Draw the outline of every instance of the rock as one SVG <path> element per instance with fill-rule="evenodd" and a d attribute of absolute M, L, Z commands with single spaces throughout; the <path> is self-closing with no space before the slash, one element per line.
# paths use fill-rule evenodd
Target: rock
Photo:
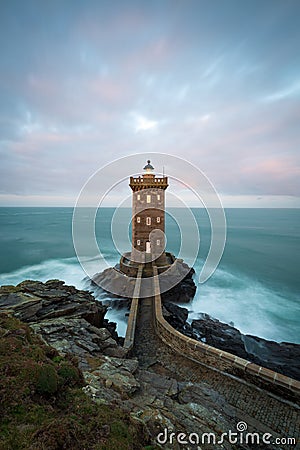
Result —
<path fill-rule="evenodd" d="M 111 358 L 107 356 L 102 356 L 102 363 L 97 369 L 92 371 L 91 373 L 99 382 L 107 387 L 109 386 L 117 392 L 121 394 L 122 397 L 132 396 L 133 394 L 140 386 L 139 382 L 136 379 L 133 374 L 136 370 L 138 364 L 136 360 L 129 362 L 129 360 L 124 360 L 117 358 Z"/>
<path fill-rule="evenodd" d="M 52 280 L 50 282 L 44 283 L 32 281 L 25 281 L 16 286 L 17 292 L 7 292 L 5 286 L 0 289 L 0 305 L 4 311 L 11 312 L 22 321 L 29 322 L 35 322 L 47 319 L 63 317 L 80 317 L 85 319 L 93 325 L 100 327 L 103 323 L 107 308 L 93 298 L 89 292 L 78 291 L 72 286 L 67 286 L 60 282 Z M 77 292 L 76 302 L 74 296 Z"/>
<path fill-rule="evenodd" d="M 111 338 L 111 333 L 105 328 L 99 328 L 93 327 L 92 329 L 94 333 L 98 336 L 99 340 L 102 342 L 110 338 Z"/>
<path fill-rule="evenodd" d="M 178 392 L 179 392 L 178 383 L 175 379 L 171 378 L 167 378 L 159 374 L 145 370 L 142 370 L 139 376 L 139 380 L 144 386 L 147 385 L 147 392 L 154 395 L 156 397 L 157 395 L 166 396 L 172 397 L 177 396 Z"/>
<path fill-rule="evenodd" d="M 127 277 L 115 268 L 111 267 L 104 270 L 103 272 L 95 274 L 92 279 L 87 278 L 85 279 L 86 285 L 92 288 L 95 293 L 100 294 L 105 291 L 109 293 L 111 298 L 118 298 L 121 296 L 115 295 L 116 291 L 118 293 L 122 292 L 122 298 L 132 298 L 135 284 L 135 280 Z"/>
<path fill-rule="evenodd" d="M 177 329 L 181 329 L 186 323 L 188 316 L 188 309 L 186 308 L 179 307 L 179 306 L 170 302 L 165 301 L 162 306 L 163 312 L 163 314 L 165 318 L 173 327 Z"/>
<path fill-rule="evenodd" d="M 107 379 L 105 382 L 105 386 L 108 388 L 112 387 L 113 382 L 111 381 L 113 380 Z"/>
<path fill-rule="evenodd" d="M 106 269 L 103 272 L 95 274 L 92 278 L 85 278 L 86 287 L 93 290 L 97 295 L 102 297 L 106 304 L 117 309 L 130 309 L 131 301 L 133 294 L 135 283 L 134 278 L 127 278 L 115 267 Z M 166 302 L 189 303 L 193 298 L 196 291 L 196 286 L 193 279 L 195 271 L 179 258 L 168 270 L 165 276 L 160 274 L 160 285 L 163 292 L 170 284 L 174 286 L 162 293 L 162 301 Z M 122 292 L 122 296 L 114 294 L 116 292 Z M 141 289 L 143 290 L 143 284 Z"/>
<path fill-rule="evenodd" d="M 113 347 L 111 347 L 104 349 L 103 353 L 108 356 L 116 357 L 121 358 L 125 358 L 127 354 L 127 350 L 124 348 L 120 346 L 112 348 Z"/>
<path fill-rule="evenodd" d="M 163 411 L 154 408 L 146 407 L 130 414 L 131 418 L 135 421 L 143 424 L 147 430 L 149 435 L 155 437 L 163 430 L 167 430 L 172 433 L 175 429 L 174 421 L 176 424 L 176 420 L 172 420 L 163 413 Z M 176 442 L 172 449 L 179 449 L 179 445 L 176 446 Z M 165 448 L 170 448 L 169 446 Z"/>
<path fill-rule="evenodd" d="M 72 353 L 78 358 L 80 367 L 87 368 L 89 364 L 89 358 L 98 357 L 108 353 L 111 349 L 115 350 L 120 349 L 124 358 L 124 351 L 111 336 L 108 330 L 104 328 L 98 329 L 89 323 L 84 319 L 69 319 L 60 318 L 56 319 L 45 320 L 37 323 L 30 323 L 35 332 L 41 335 L 45 341 L 55 348 L 61 353 Z M 120 355 L 116 351 L 115 356 Z"/>
<path fill-rule="evenodd" d="M 248 355 L 253 355 L 253 361 L 260 365 L 264 365 L 273 370 L 279 372 L 292 378 L 300 380 L 300 345 L 292 343 L 281 342 L 281 343 L 270 341 L 250 335 L 242 335 L 242 339 L 244 343 L 245 349 Z"/>
<path fill-rule="evenodd" d="M 171 303 L 165 302 L 163 306 L 163 313 L 166 320 L 176 329 L 187 336 L 219 349 L 233 354 L 262 366 L 283 374 L 295 379 L 300 380 L 300 345 L 292 343 L 278 343 L 254 336 L 250 335 L 244 335 L 237 329 L 231 325 L 226 324 L 203 313 L 199 315 L 200 319 L 192 321 L 191 326 L 187 321 L 187 309 Z"/>
<path fill-rule="evenodd" d="M 205 343 L 225 351 L 227 351 L 241 357 L 241 358 L 248 359 L 248 354 L 245 349 L 241 334 L 238 330 L 231 326 L 212 318 L 206 314 L 203 314 L 201 319 L 193 321 L 191 325 L 195 335 L 197 339 L 202 341 L 205 337 Z"/>
<path fill-rule="evenodd" d="M 188 303 L 193 299 L 196 291 L 196 286 L 194 282 L 193 278 L 195 271 L 185 263 L 181 260 L 176 260 L 172 267 L 171 271 L 168 270 L 166 277 L 162 276 L 160 282 L 162 293 L 162 302 Z M 173 285 L 175 286 L 169 289 L 164 292 L 165 288 L 165 283 Z M 178 283 L 177 279 L 181 279 L 182 280 Z M 172 283 L 172 278 L 175 280 Z"/>
<path fill-rule="evenodd" d="M 283 374 L 292 378 L 300 380 L 300 345 L 291 343 L 278 343 L 254 336 L 248 335 L 244 335 L 238 330 L 232 326 L 223 323 L 205 314 L 200 320 L 195 320 L 191 323 L 196 338 L 202 340 L 205 338 L 207 344 L 228 352 L 232 353 L 240 357 Z"/>
<path fill-rule="evenodd" d="M 78 358 L 80 367 L 85 368 L 89 367 L 89 359 L 108 353 L 114 356 L 125 357 L 125 350 L 118 345 L 118 336 L 116 332 L 116 324 L 111 323 L 104 319 L 107 307 L 98 302 L 89 292 L 78 290 L 74 287 L 65 285 L 62 281 L 50 280 L 45 283 L 27 280 L 15 287 L 5 286 L 0 287 L 0 304 L 2 311 L 12 314 L 21 320 L 30 324 L 34 331 L 42 336 L 45 342 L 57 349 L 61 354 L 72 353 Z"/>
<path fill-rule="evenodd" d="M 116 392 L 115 390 L 111 389 L 113 383 L 108 380 L 106 385 L 99 381 L 99 377 L 90 372 L 84 372 L 84 378 L 87 385 L 81 389 L 86 393 L 86 394 L 92 398 L 92 400 L 99 404 L 102 404 L 110 406 L 115 405 L 113 404 L 121 405 L 122 401 L 120 393 Z"/>
<path fill-rule="evenodd" d="M 111 322 L 106 319 L 104 319 L 103 322 L 103 324 L 107 329 L 110 333 L 113 339 L 114 339 L 122 345 L 123 345 L 123 340 L 124 338 L 118 336 L 117 332 L 116 331 L 117 325 L 115 322 Z"/>

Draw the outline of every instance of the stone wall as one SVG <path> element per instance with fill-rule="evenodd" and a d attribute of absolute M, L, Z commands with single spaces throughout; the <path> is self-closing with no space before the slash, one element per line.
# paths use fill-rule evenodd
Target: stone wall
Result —
<path fill-rule="evenodd" d="M 143 269 L 143 265 L 141 264 L 138 269 L 137 278 L 134 290 L 134 292 L 129 315 L 124 343 L 123 347 L 124 347 L 128 354 L 133 347 L 136 324 L 138 309 L 139 296 L 141 285 L 141 280 Z"/>
<path fill-rule="evenodd" d="M 193 359 L 200 362 L 214 367 L 220 370 L 236 373 L 231 369 L 236 369 L 236 372 L 241 371 L 251 380 L 255 382 L 258 380 L 280 388 L 287 389 L 296 394 L 300 394 L 300 382 L 263 367 L 257 365 L 239 357 L 213 347 L 183 335 L 172 327 L 164 318 L 162 312 L 160 291 L 158 277 L 154 276 L 155 292 L 155 326 L 158 334 L 162 340 L 174 350 L 182 355 Z M 157 269 L 154 265 L 153 269 L 154 275 L 157 275 Z"/>

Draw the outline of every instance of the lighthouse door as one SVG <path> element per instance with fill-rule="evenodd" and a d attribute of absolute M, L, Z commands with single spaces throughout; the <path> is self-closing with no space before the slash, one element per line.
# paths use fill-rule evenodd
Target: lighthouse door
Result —
<path fill-rule="evenodd" d="M 148 241 L 146 241 L 146 253 L 151 253 L 151 243 Z"/>

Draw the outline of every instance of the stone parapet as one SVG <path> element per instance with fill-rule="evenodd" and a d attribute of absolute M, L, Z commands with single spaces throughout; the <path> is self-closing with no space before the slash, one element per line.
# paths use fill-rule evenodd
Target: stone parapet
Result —
<path fill-rule="evenodd" d="M 229 353 L 210 346 L 204 343 L 197 341 L 182 334 L 173 328 L 163 317 L 161 303 L 161 298 L 157 273 L 157 268 L 153 266 L 154 281 L 155 289 L 155 326 L 157 333 L 164 343 L 183 356 L 197 360 L 201 363 L 207 363 L 204 357 L 209 357 L 209 365 L 224 371 L 234 368 L 240 369 L 251 378 L 258 379 L 264 381 L 280 388 L 287 389 L 298 395 L 300 394 L 300 382 L 296 380 L 260 366 Z"/>

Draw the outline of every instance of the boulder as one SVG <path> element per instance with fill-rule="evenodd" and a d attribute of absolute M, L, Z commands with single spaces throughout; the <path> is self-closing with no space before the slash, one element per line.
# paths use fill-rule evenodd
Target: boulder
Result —
<path fill-rule="evenodd" d="M 201 314 L 201 319 L 192 321 L 192 329 L 196 338 L 207 344 L 236 355 L 244 359 L 248 359 L 248 354 L 245 348 L 241 333 L 237 329 L 218 320 L 213 318 L 206 314 Z"/>
<path fill-rule="evenodd" d="M 124 357 L 125 353 L 123 348 L 119 346 L 116 324 L 108 322 L 104 317 L 108 308 L 98 301 L 87 291 L 78 290 L 74 287 L 65 285 L 62 281 L 50 280 L 45 283 L 27 280 L 14 287 L 10 286 L 1 286 L 0 291 L 0 304 L 2 311 L 13 315 L 19 319 L 30 324 L 31 328 L 42 337 L 45 342 L 52 346 L 62 354 L 72 353 L 77 357 L 81 368 L 88 368 L 90 359 L 105 354 Z"/>
<path fill-rule="evenodd" d="M 128 396 L 132 396 L 135 391 L 141 386 L 134 376 L 133 373 L 137 370 L 138 364 L 137 360 L 125 360 L 118 358 L 103 356 L 101 365 L 91 372 L 94 387 L 100 384 L 104 385 L 107 388 L 112 388 L 121 395 L 121 397 L 127 398 Z M 89 383 L 91 381 L 90 374 L 86 374 L 86 379 Z"/>
<path fill-rule="evenodd" d="M 101 296 L 107 305 L 117 309 L 130 309 L 131 301 L 135 285 L 135 279 L 127 277 L 114 267 L 106 269 L 103 272 L 95 274 L 92 278 L 85 278 L 86 287 L 93 290 L 97 296 Z M 196 291 L 196 286 L 193 279 L 195 271 L 180 259 L 174 261 L 174 263 L 165 273 L 160 274 L 160 284 L 162 292 L 162 301 L 166 302 L 189 303 L 193 298 Z M 141 289 L 149 290 L 149 287 L 146 282 L 144 287 L 143 283 Z M 164 291 L 170 285 L 174 286 L 171 289 Z M 122 296 L 114 294 L 116 292 L 122 292 Z M 152 291 L 152 284 L 150 283 L 150 291 Z"/>
<path fill-rule="evenodd" d="M 78 317 L 86 319 L 90 323 L 98 327 L 102 326 L 107 307 L 98 302 L 88 291 L 78 291 L 75 287 L 64 285 L 64 283 L 56 280 L 51 280 L 46 283 L 28 280 L 23 282 L 16 286 L 16 292 L 8 292 L 6 286 L 0 287 L 0 306 L 5 311 L 13 313 L 19 319 L 28 323 L 55 318 L 64 317 L 74 318 Z"/>
<path fill-rule="evenodd" d="M 235 355 L 259 365 L 270 369 L 295 379 L 300 380 L 300 345 L 286 342 L 279 343 L 271 341 L 255 336 L 242 334 L 238 329 L 231 325 L 221 322 L 205 313 L 199 314 L 200 319 L 194 320 L 190 325 L 187 321 L 188 310 L 179 306 L 166 301 L 163 305 L 163 314 L 166 320 L 176 329 L 187 336 L 207 344 L 211 346 Z"/>

